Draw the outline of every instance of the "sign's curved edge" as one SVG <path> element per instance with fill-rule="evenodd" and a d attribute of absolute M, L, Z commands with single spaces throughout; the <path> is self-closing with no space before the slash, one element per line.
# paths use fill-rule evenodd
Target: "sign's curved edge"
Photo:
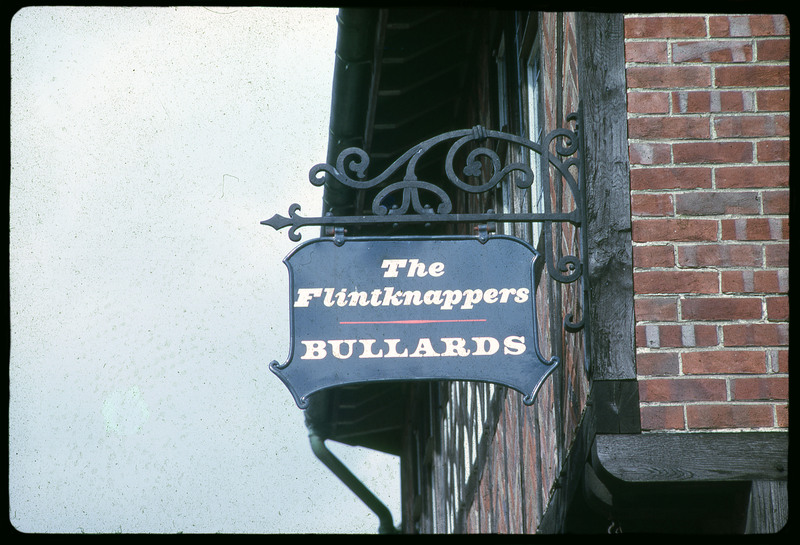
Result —
<path fill-rule="evenodd" d="M 345 385 L 367 384 L 377 382 L 404 382 L 400 379 L 379 379 L 361 380 L 324 386 L 300 396 L 295 387 L 281 371 L 292 364 L 295 350 L 294 333 L 295 318 L 294 313 L 294 272 L 290 259 L 305 247 L 320 243 L 330 243 L 340 247 L 348 242 L 391 241 L 409 242 L 438 240 L 451 241 L 455 240 L 472 241 L 482 245 L 492 240 L 506 240 L 520 245 L 531 253 L 531 293 L 535 294 L 534 270 L 536 261 L 542 254 L 527 242 L 515 236 L 502 234 L 498 235 L 493 234 L 483 241 L 478 236 L 462 235 L 420 236 L 363 236 L 347 237 L 338 242 L 332 237 L 319 237 L 308 240 L 294 247 L 283 259 L 289 275 L 290 337 L 289 352 L 284 363 L 280 364 L 276 359 L 269 364 L 270 370 L 285 384 L 299 409 L 306 409 L 309 404 L 308 397 L 314 393 Z M 523 403 L 528 406 L 534 403 L 538 393 L 545 381 L 554 371 L 560 362 L 555 356 L 548 360 L 542 356 L 539 346 L 535 299 L 535 295 L 531 298 L 533 309 L 533 330 L 535 354 L 539 362 L 546 366 L 546 370 L 529 394 L 510 383 L 500 380 L 486 380 L 470 379 L 474 382 L 498 384 L 523 394 Z M 432 378 L 409 378 L 405 381 L 420 381 L 437 380 Z"/>

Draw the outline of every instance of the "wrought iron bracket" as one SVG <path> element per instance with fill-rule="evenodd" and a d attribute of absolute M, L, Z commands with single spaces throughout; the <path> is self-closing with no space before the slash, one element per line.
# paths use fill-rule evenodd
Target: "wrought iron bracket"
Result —
<path fill-rule="evenodd" d="M 338 155 L 335 165 L 324 163 L 316 165 L 309 170 L 309 182 L 318 187 L 333 179 L 350 189 L 377 191 L 371 203 L 371 214 L 341 216 L 329 214 L 319 217 L 304 217 L 299 214 L 300 204 L 290 204 L 287 217 L 277 214 L 260 223 L 278 230 L 289 227 L 288 236 L 293 242 L 301 239 L 298 229 L 310 226 L 325 226 L 337 245 L 344 244 L 346 227 L 420 225 L 470 223 L 478 225 L 477 237 L 485 243 L 497 223 L 542 223 L 544 258 L 549 276 L 561 285 L 580 281 L 581 318 L 577 321 L 573 313 L 567 313 L 563 320 L 563 328 L 570 333 L 585 332 L 588 306 L 585 182 L 582 149 L 582 110 L 580 104 L 578 110 L 567 117 L 567 121 L 574 125 L 573 129 L 559 128 L 547 133 L 538 143 L 523 137 L 478 126 L 444 133 L 413 146 L 382 172 L 371 178 L 366 177 L 371 158 L 365 150 L 353 147 L 345 149 Z M 453 202 L 445 187 L 471 195 L 484 194 L 497 189 L 504 180 L 509 179 L 521 190 L 529 190 L 538 176 L 540 183 L 537 188 L 543 192 L 544 212 L 500 212 L 490 209 L 480 213 L 453 212 Z M 433 148 L 450 142 L 444 164 L 444 177 L 453 187 L 418 179 L 416 169 L 421 159 Z M 569 223 L 578 231 L 579 248 L 571 254 L 561 255 L 561 248 L 554 248 L 552 229 L 553 223 Z M 528 161 L 522 160 L 507 163 L 494 148 L 486 143 L 492 140 L 540 155 L 540 170 L 535 174 Z M 566 195 L 562 201 L 571 205 L 569 210 L 554 210 L 552 195 Z M 589 338 L 584 334 L 585 368 L 589 371 Z M 434 200 L 434 206 L 423 201 L 422 195 Z M 456 168 L 456 161 L 464 161 L 459 174 Z"/>

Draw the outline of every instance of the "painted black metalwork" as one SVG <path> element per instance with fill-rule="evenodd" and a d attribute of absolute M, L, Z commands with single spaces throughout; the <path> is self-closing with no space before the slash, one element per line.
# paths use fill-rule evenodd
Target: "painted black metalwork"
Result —
<path fill-rule="evenodd" d="M 277 230 L 289 227 L 288 236 L 292 241 L 299 241 L 301 237 L 297 230 L 309 226 L 324 226 L 329 228 L 338 244 L 344 243 L 345 227 L 389 225 L 393 226 L 465 223 L 479 224 L 478 238 L 484 241 L 490 236 L 486 227 L 492 223 L 543 223 L 544 258 L 549 276 L 561 284 L 568 284 L 581 280 L 582 316 L 578 321 L 571 312 L 562 319 L 565 330 L 575 333 L 584 330 L 588 295 L 586 283 L 586 260 L 584 167 L 580 150 L 582 113 L 580 105 L 578 111 L 567 115 L 567 121 L 574 124 L 574 130 L 559 127 L 545 135 L 540 143 L 523 137 L 478 126 L 473 128 L 447 132 L 421 142 L 407 151 L 384 170 L 372 178 L 366 178 L 371 157 L 362 149 L 353 147 L 342 150 L 334 165 L 326 163 L 315 165 L 308 173 L 312 185 L 321 186 L 332 178 L 347 187 L 358 190 L 378 190 L 371 202 L 371 214 L 339 216 L 330 214 L 320 217 L 304 217 L 298 214 L 301 208 L 296 202 L 289 207 L 288 217 L 277 214 L 261 223 Z M 501 212 L 490 210 L 480 213 L 453 212 L 454 206 L 447 188 L 473 195 L 491 192 L 513 173 L 515 186 L 524 190 L 532 187 L 536 174 L 540 177 L 544 195 L 544 212 Z M 452 188 L 417 178 L 417 167 L 426 152 L 450 143 L 444 162 L 444 174 Z M 569 223 L 580 230 L 580 255 L 565 255 L 556 260 L 551 231 L 553 222 Z M 532 151 L 542 157 L 540 172 L 535 174 L 526 162 L 514 162 L 504 165 L 500 156 L 488 143 L 491 139 Z M 551 210 L 551 186 L 553 182 L 566 185 L 572 198 L 563 200 L 572 204 L 571 211 Z M 588 371 L 588 339 L 586 339 L 586 366 Z M 456 167 L 456 160 L 462 163 L 460 175 Z M 551 168 L 556 171 L 555 182 L 551 177 Z"/>

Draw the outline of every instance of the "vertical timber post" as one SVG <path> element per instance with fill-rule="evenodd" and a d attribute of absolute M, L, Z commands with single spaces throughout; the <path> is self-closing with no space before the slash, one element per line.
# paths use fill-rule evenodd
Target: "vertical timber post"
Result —
<path fill-rule="evenodd" d="M 592 351 L 591 374 L 598 433 L 634 433 L 640 431 L 640 426 L 635 361 L 629 159 L 627 142 L 626 91 L 623 14 L 581 12 L 576 15 L 580 94 L 584 111 L 583 130 L 585 145 L 584 151 L 588 254 L 588 277 L 591 307 L 587 309 L 590 343 Z"/>

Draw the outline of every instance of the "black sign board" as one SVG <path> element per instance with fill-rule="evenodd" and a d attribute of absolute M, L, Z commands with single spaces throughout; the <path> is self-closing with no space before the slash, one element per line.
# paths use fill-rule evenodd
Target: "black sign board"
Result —
<path fill-rule="evenodd" d="M 534 264 L 539 255 L 530 245 L 516 238 L 499 235 L 481 239 L 474 237 L 356 237 L 342 241 L 329 238 L 315 239 L 298 246 L 283 260 L 289 270 L 291 350 L 285 363 L 272 362 L 271 369 L 287 386 L 299 407 L 306 408 L 310 394 L 333 386 L 381 381 L 436 380 L 471 380 L 501 384 L 524 393 L 526 403 L 532 403 L 538 388 L 555 367 L 558 358 L 547 360 L 540 354 L 537 336 L 534 279 Z"/>

